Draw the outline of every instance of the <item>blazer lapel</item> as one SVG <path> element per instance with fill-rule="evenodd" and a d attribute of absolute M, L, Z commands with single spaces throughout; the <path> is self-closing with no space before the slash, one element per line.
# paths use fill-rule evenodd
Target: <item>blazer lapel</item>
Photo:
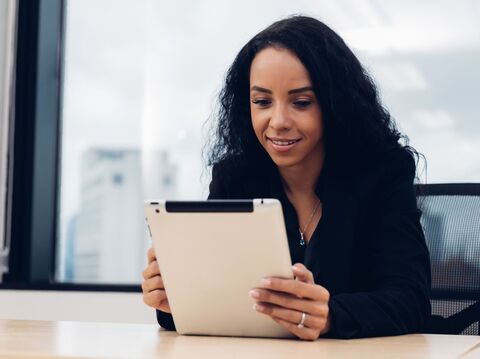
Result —
<path fill-rule="evenodd" d="M 357 207 L 357 203 L 354 197 L 348 189 L 347 185 L 342 181 L 334 178 L 330 178 L 323 181 L 320 196 L 323 208 L 322 218 L 319 225 L 316 230 L 317 233 L 312 237 L 312 241 L 307 245 L 305 255 L 305 265 L 314 273 L 315 279 L 315 283 L 326 287 L 332 294 L 345 291 L 350 286 L 351 274 L 351 259 L 354 242 L 356 222 Z"/>

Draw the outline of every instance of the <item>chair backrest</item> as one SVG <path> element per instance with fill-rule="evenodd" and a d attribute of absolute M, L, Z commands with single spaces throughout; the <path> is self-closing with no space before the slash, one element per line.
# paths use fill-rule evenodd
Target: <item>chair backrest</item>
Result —
<path fill-rule="evenodd" d="M 417 203 L 422 212 L 421 221 L 430 253 L 431 261 L 432 283 L 431 301 L 432 305 L 432 314 L 448 317 L 462 310 L 480 299 L 480 184 L 432 184 L 428 185 L 417 185 Z M 477 320 L 460 334 L 480 335 L 479 322 Z"/>

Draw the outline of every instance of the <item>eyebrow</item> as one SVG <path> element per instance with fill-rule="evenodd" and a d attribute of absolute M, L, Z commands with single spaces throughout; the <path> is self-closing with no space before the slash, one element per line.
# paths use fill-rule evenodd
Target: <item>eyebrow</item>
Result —
<path fill-rule="evenodd" d="M 288 93 L 289 95 L 292 94 L 310 91 L 313 91 L 313 87 L 311 86 L 306 86 L 300 88 L 289 90 Z M 268 89 L 257 86 L 252 86 L 251 90 L 265 93 L 272 94 L 272 91 Z"/>

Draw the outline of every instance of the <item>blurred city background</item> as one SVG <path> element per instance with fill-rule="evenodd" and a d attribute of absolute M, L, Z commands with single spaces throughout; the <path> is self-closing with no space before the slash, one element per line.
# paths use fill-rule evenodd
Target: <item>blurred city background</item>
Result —
<path fill-rule="evenodd" d="M 56 279 L 63 282 L 94 283 L 139 283 L 146 260 L 146 251 L 150 244 L 145 232 L 142 203 L 147 199 L 205 199 L 208 194 L 209 173 L 202 162 L 201 150 L 206 138 L 204 123 L 212 113 L 226 71 L 241 47 L 256 33 L 274 21 L 292 14 L 312 15 L 325 22 L 341 35 L 371 73 L 379 88 L 384 104 L 417 150 L 426 156 L 428 167 L 418 169 L 421 180 L 429 183 L 480 182 L 480 124 L 478 120 L 480 84 L 480 2 L 471 0 L 446 1 L 378 0 L 228 1 L 80 0 L 70 0 L 67 5 L 65 48 L 60 192 Z M 442 229 L 442 219 L 437 217 L 438 228 Z M 457 244 L 457 255 L 461 256 L 461 244 Z"/>

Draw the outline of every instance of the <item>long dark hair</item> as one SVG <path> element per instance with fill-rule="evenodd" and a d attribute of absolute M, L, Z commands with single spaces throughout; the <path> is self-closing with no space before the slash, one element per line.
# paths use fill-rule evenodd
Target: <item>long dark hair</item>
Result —
<path fill-rule="evenodd" d="M 323 115 L 325 149 L 327 158 L 343 168 L 351 168 L 359 163 L 359 158 L 368 160 L 388 150 L 403 147 L 415 157 L 418 163 L 418 153 L 408 145 L 408 137 L 400 133 L 389 113 L 382 105 L 374 82 L 353 53 L 339 35 L 319 20 L 305 16 L 292 16 L 274 23 L 251 39 L 240 51 L 226 74 L 224 86 L 220 93 L 218 108 L 206 145 L 208 166 L 230 160 L 235 168 L 250 169 L 273 169 L 273 162 L 255 136 L 250 115 L 249 74 L 252 61 L 258 52 L 267 47 L 272 46 L 288 49 L 296 55 L 308 71 Z M 231 175 L 225 172 L 225 177 Z"/>

